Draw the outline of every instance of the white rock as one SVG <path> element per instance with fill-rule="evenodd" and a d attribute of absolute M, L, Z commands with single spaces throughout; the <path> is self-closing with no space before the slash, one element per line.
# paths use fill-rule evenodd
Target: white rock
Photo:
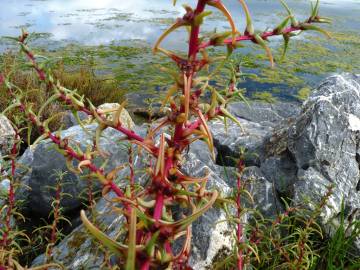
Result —
<path fill-rule="evenodd" d="M 349 126 L 350 130 L 355 131 L 359 131 L 360 129 L 360 119 L 356 116 L 352 114 L 349 114 Z"/>
<path fill-rule="evenodd" d="M 0 153 L 1 155 L 5 155 L 9 154 L 13 145 L 15 137 L 15 131 L 12 126 L 11 123 L 7 117 L 3 115 L 0 115 Z"/>
<path fill-rule="evenodd" d="M 107 114 L 108 120 L 112 120 L 117 110 L 120 106 L 120 104 L 116 103 L 106 103 L 101 105 L 97 108 L 103 111 Z M 135 127 L 135 123 L 133 121 L 131 117 L 126 109 L 124 109 L 121 111 L 120 118 L 120 122 L 126 127 L 130 129 L 132 129 Z"/>

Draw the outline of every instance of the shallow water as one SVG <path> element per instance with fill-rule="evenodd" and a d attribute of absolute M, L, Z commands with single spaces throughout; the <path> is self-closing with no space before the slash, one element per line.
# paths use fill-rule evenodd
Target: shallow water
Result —
<path fill-rule="evenodd" d="M 19 35 L 20 28 L 24 27 L 30 31 L 48 33 L 52 36 L 47 42 L 52 41 L 52 46 L 59 46 L 67 43 L 78 42 L 82 44 L 91 45 L 109 44 L 112 40 L 128 40 L 139 39 L 152 44 L 170 22 L 184 12 L 181 4 L 186 3 L 192 4 L 196 1 L 181 1 L 174 7 L 171 0 L 130 0 L 124 1 L 112 0 L 0 0 L 1 5 L 0 14 L 0 36 Z M 360 0 L 322 0 L 321 15 L 332 17 L 342 17 L 339 27 L 343 28 L 348 27 L 359 30 Z M 256 20 L 256 27 L 260 30 L 264 30 L 268 26 L 276 25 L 279 21 L 277 17 L 278 11 L 283 11 L 278 0 L 255 0 L 247 2 Z M 232 13 L 239 29 L 244 29 L 244 20 L 240 4 L 235 0 L 223 0 Z M 288 0 L 289 4 L 300 18 L 305 18 L 309 10 L 310 1 Z M 215 18 L 207 23 L 207 30 L 211 30 L 215 27 L 221 29 L 228 26 L 218 13 Z M 166 40 L 166 45 L 179 48 L 179 42 L 173 38 Z M 184 32 L 180 35 L 185 38 Z"/>

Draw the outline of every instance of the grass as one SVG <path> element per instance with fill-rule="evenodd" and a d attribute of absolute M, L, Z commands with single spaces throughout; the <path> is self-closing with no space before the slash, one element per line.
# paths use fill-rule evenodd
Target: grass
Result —
<path fill-rule="evenodd" d="M 122 102 L 124 93 L 118 90 L 116 82 L 95 74 L 94 68 L 89 64 L 86 65 L 72 66 L 65 65 L 63 60 L 52 64 L 52 68 L 55 79 L 61 81 L 64 87 L 71 89 L 77 89 L 78 93 L 87 97 L 97 106 L 107 102 Z M 37 73 L 29 69 L 14 53 L 5 53 L 1 59 L 1 70 L 15 82 L 31 105 L 34 111 L 38 111 L 39 109 L 50 96 L 46 86 L 37 80 Z M 67 108 L 59 105 L 57 102 L 54 102 L 45 109 L 43 116 L 46 119 L 56 114 L 60 115 L 51 122 L 50 127 L 54 130 L 59 129 L 61 121 L 56 121 L 62 117 L 61 113 L 67 110 Z M 14 102 L 8 98 L 8 92 L 4 86 L 0 86 L 0 110 L 2 111 Z M 30 136 L 26 135 L 27 131 L 22 131 L 22 136 L 26 143 L 32 143 L 39 135 L 38 131 L 33 129 Z M 11 115 L 10 120 L 16 122 L 20 115 L 15 113 Z"/>

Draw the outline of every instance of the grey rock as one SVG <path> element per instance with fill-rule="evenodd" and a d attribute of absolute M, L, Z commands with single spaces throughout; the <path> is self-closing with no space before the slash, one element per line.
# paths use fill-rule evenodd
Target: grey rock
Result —
<path fill-rule="evenodd" d="M 293 192 L 293 186 L 297 179 L 297 173 L 298 169 L 291 156 L 289 152 L 285 151 L 279 155 L 272 156 L 265 159 L 262 163 L 260 167 L 262 172 L 266 178 L 273 184 L 276 190 L 281 196 L 286 197 L 292 198 Z"/>
<path fill-rule="evenodd" d="M 162 111 L 160 111 L 161 106 L 160 102 L 154 99 L 154 95 L 153 94 L 143 93 L 127 93 L 125 96 L 128 101 L 129 106 L 127 107 L 130 113 L 134 115 L 142 118 L 142 120 L 147 120 L 151 117 L 153 119 L 157 119 L 165 116 L 165 113 Z"/>
<path fill-rule="evenodd" d="M 257 102 L 251 102 L 249 107 L 246 103 L 241 102 L 237 102 L 229 105 L 229 110 L 232 114 L 238 118 L 243 119 L 256 123 L 261 124 L 261 126 L 270 126 L 274 127 L 284 120 L 286 121 L 287 119 L 298 115 L 300 111 L 300 105 L 296 103 L 284 102 L 271 103 Z"/>
<path fill-rule="evenodd" d="M 222 121 L 212 121 L 209 125 L 214 137 L 214 144 L 218 151 L 217 163 L 229 166 L 235 166 L 234 158 L 239 157 L 240 148 L 246 150 L 245 162 L 246 166 L 260 166 L 261 162 L 264 158 L 266 154 L 265 143 L 272 134 L 275 127 L 286 124 L 291 117 L 295 117 L 300 112 L 300 105 L 293 103 L 279 103 L 273 104 L 257 102 L 252 102 L 249 107 L 246 103 L 240 102 L 229 104 L 229 110 L 233 115 L 237 117 L 242 125 L 241 127 L 229 120 L 227 130 Z"/>
<path fill-rule="evenodd" d="M 29 169 L 22 179 L 23 184 L 28 186 L 30 189 L 24 187 L 20 188 L 17 194 L 19 199 L 25 199 L 26 203 L 24 207 L 27 211 L 34 213 L 40 216 L 48 216 L 51 210 L 51 203 L 56 192 L 48 187 L 56 186 L 57 179 L 56 172 L 67 172 L 62 182 L 64 192 L 70 194 L 72 197 L 65 196 L 62 200 L 62 207 L 64 207 L 64 214 L 80 208 L 84 200 L 78 196 L 88 187 L 88 180 L 80 179 L 79 175 L 69 171 L 64 156 L 57 151 L 55 145 L 49 140 L 44 140 L 38 144 L 35 148 L 27 150 L 19 161 L 23 166 L 17 173 L 24 173 L 24 167 Z M 124 137 L 118 132 L 111 128 L 104 130 L 103 135 L 100 140 L 100 149 L 109 157 L 101 158 L 96 158 L 95 163 L 100 166 L 107 160 L 105 171 L 109 171 L 127 161 L 128 157 L 126 148 L 121 140 Z M 87 145 L 92 145 L 93 139 L 93 135 L 96 129 L 96 124 L 86 126 L 87 131 L 77 125 L 61 132 L 60 137 L 68 139 L 71 145 L 77 145 L 85 152 Z M 98 190 L 102 187 L 95 181 L 94 190 Z M 77 167 L 77 162 L 74 162 L 74 166 Z"/>
<path fill-rule="evenodd" d="M 0 196 L 5 196 L 9 193 L 10 185 L 10 180 L 6 178 L 7 179 L 2 179 L 0 182 Z"/>
<path fill-rule="evenodd" d="M 322 198 L 326 193 L 330 185 L 334 185 L 333 195 L 329 199 L 329 206 L 324 208 L 321 214 L 321 224 L 331 234 L 336 230 L 338 222 L 342 199 L 345 201 L 346 217 L 360 218 L 356 215 L 360 208 L 360 84 L 360 75 L 343 74 L 330 77 L 320 85 L 303 105 L 300 112 L 297 107 L 290 104 L 268 105 L 259 104 L 253 105 L 250 109 L 241 103 L 235 104 L 230 107 L 230 111 L 244 123 L 244 130 L 250 134 L 249 138 L 245 138 L 240 129 L 235 126 L 229 128 L 228 134 L 223 133 L 217 128 L 222 125 L 218 123 L 212 124 L 215 129 L 214 136 L 219 154 L 229 155 L 231 158 L 238 157 L 238 148 L 242 147 L 255 152 L 261 158 L 257 160 L 251 159 L 245 164 L 259 166 L 263 175 L 275 188 L 277 195 L 293 199 L 294 203 L 302 204 L 312 202 L 309 207 L 313 208 Z M 355 253 L 360 254 L 360 239 L 357 239 Z M 253 124 L 259 124 L 261 130 Z"/>
<path fill-rule="evenodd" d="M 253 205 L 248 205 L 256 209 L 266 218 L 271 218 L 275 217 L 278 213 L 282 212 L 283 208 L 281 203 L 278 198 L 274 185 L 270 182 L 268 180 L 261 171 L 260 168 L 254 166 L 245 168 L 243 175 L 243 181 L 248 184 L 248 189 L 249 193 L 253 196 Z"/>
<path fill-rule="evenodd" d="M 10 180 L 6 178 L 0 181 L 0 209 L 4 204 L 5 198 L 7 198 L 9 193 L 10 187 Z"/>
<path fill-rule="evenodd" d="M 248 166 L 244 171 L 243 180 L 249 184 L 249 191 L 253 194 L 255 206 L 267 217 L 272 217 L 283 210 L 278 196 L 286 196 L 301 204 L 312 200 L 311 208 L 320 201 L 330 184 L 334 184 L 334 192 L 329 199 L 329 206 L 324 208 L 321 214 L 321 224 L 331 234 L 336 230 L 342 199 L 345 199 L 346 219 L 351 217 L 359 219 L 360 193 L 360 77 L 355 75 L 344 74 L 330 77 L 313 93 L 301 109 L 293 104 L 271 104 L 253 103 L 250 109 L 243 103 L 236 103 L 229 106 L 229 110 L 243 123 L 243 130 L 235 124 L 229 123 L 228 133 L 223 132 L 224 125 L 217 120 L 210 124 L 217 151 L 217 163 L 234 166 L 233 158 L 239 157 L 239 150 L 242 146 L 250 153 L 255 152 L 257 156 L 250 157 L 245 161 Z M 219 209 L 213 208 L 192 224 L 193 238 L 190 262 L 194 269 L 206 269 L 220 253 L 231 249 L 232 240 L 229 236 L 231 229 L 224 223 L 216 223 L 225 218 Z M 227 167 L 228 174 L 224 172 L 224 168 L 213 162 L 205 144 L 199 141 L 194 144 L 186 155 L 181 169 L 192 176 L 202 176 L 209 172 L 211 173 L 207 188 L 215 188 L 227 196 L 236 184 L 235 169 Z M 55 258 L 71 269 L 83 268 L 87 263 L 99 270 L 103 254 L 93 256 L 97 249 L 96 243 L 90 240 L 84 229 L 81 225 L 62 241 L 55 249 Z M 110 235 L 115 235 L 124 221 L 118 217 L 105 214 L 111 209 L 102 198 L 97 205 L 102 213 L 98 218 L 103 218 L 105 232 Z M 360 255 L 360 238 L 357 238 L 354 248 L 355 253 Z M 36 258 L 34 265 L 42 259 Z"/>
<path fill-rule="evenodd" d="M 74 126 L 79 125 L 79 120 L 82 122 L 88 120 L 90 120 L 90 117 L 84 112 L 78 111 L 80 112 L 75 112 L 77 113 L 77 117 L 70 111 L 66 111 L 62 118 L 63 129 L 67 129 Z"/>
<path fill-rule="evenodd" d="M 85 227 L 82 225 L 75 229 L 58 244 L 53 250 L 53 260 L 62 264 L 67 269 L 102 269 L 101 266 L 104 260 L 104 253 L 99 248 L 99 243 L 90 236 Z M 106 199 L 102 199 L 97 203 L 95 211 L 99 214 L 96 217 L 96 224 L 102 226 L 102 231 L 111 237 L 114 237 L 121 229 L 124 219 L 123 215 L 118 215 L 111 210 L 113 210 L 112 206 L 116 206 L 116 204 L 110 204 Z M 32 266 L 37 266 L 43 264 L 47 258 L 43 255 L 38 256 L 32 263 Z M 108 193 L 108 199 L 114 198 L 117 196 L 113 193 Z M 58 269 L 56 268 L 48 268 L 51 269 Z"/>
<path fill-rule="evenodd" d="M 0 180 L 0 210 L 6 204 L 8 200 L 7 199 L 10 192 L 10 180 L 7 178 L 3 178 L 5 179 Z M 15 226 L 16 221 L 14 217 L 14 216 L 11 215 L 10 218 L 10 225 L 11 227 Z M 5 221 L 6 211 L 0 211 L 0 219 Z M 2 230 L 4 225 L 5 225 L 2 221 L 0 224 L 0 230 Z"/>
<path fill-rule="evenodd" d="M 273 127 L 272 134 L 263 140 L 264 158 L 260 163 L 261 170 L 267 179 L 274 184 L 277 192 L 281 196 L 291 198 L 295 204 L 306 204 L 313 209 L 326 193 L 330 185 L 334 185 L 333 193 L 329 200 L 329 205 L 322 210 L 321 217 L 321 224 L 331 233 L 335 232 L 341 207 L 342 198 L 345 202 L 346 216 L 350 216 L 360 209 L 359 167 L 360 157 L 359 153 L 360 127 L 360 77 L 356 75 L 343 74 L 330 77 L 314 90 L 308 100 L 304 103 L 298 116 L 289 120 L 283 120 Z M 270 119 L 277 119 L 270 112 Z M 256 119 L 266 122 L 255 115 Z M 360 254 L 359 244 L 356 251 Z M 250 119 L 251 115 L 245 116 Z"/>
<path fill-rule="evenodd" d="M 305 181 L 307 186 L 311 182 L 322 184 L 334 184 L 335 188 L 332 205 L 334 208 L 329 218 L 339 212 L 342 198 L 349 202 L 353 208 L 359 208 L 360 206 L 356 204 L 360 195 L 357 189 L 359 181 L 359 164 L 358 160 L 359 144 L 360 118 L 360 76 L 352 75 L 338 75 L 329 78 L 313 93 L 303 107 L 302 113 L 297 120 L 295 125 L 289 128 L 289 149 L 295 158 L 296 164 L 299 170 L 298 174 L 299 180 L 295 185 L 295 196 L 299 197 L 303 193 L 299 186 L 303 186 Z M 314 188 L 307 193 L 307 195 L 322 195 L 321 189 Z"/>
<path fill-rule="evenodd" d="M 214 144 L 218 152 L 217 159 L 217 163 L 228 166 L 235 166 L 236 161 L 233 159 L 240 156 L 240 151 L 242 147 L 247 153 L 245 161 L 246 166 L 260 165 L 260 156 L 263 152 L 263 141 L 270 133 L 272 129 L 271 127 L 267 127 L 257 123 L 251 122 L 247 120 L 239 119 L 242 125 L 241 127 L 234 123 L 229 121 L 227 129 L 226 130 L 223 122 L 217 120 L 210 123 L 209 126 L 212 133 L 213 134 Z"/>
<path fill-rule="evenodd" d="M 271 218 L 273 217 L 283 210 L 282 205 L 278 198 L 276 190 L 274 184 L 268 180 L 268 179 L 262 172 L 259 167 L 251 166 L 244 169 L 241 179 L 242 183 L 246 186 L 247 191 L 253 196 L 251 201 L 247 196 L 243 195 L 243 203 L 244 207 L 252 208 L 256 209 L 266 218 Z M 236 168 L 230 167 L 217 166 L 217 172 L 222 179 L 224 179 L 231 189 L 235 189 L 237 185 L 237 181 Z"/>
<path fill-rule="evenodd" d="M 322 224 L 330 228 L 337 229 L 330 226 L 338 217 L 341 210 L 341 203 L 344 198 L 347 218 L 350 214 L 354 213 L 360 209 L 359 171 L 360 113 L 360 76 L 347 74 L 331 76 L 313 92 L 308 100 L 304 103 L 301 114 L 290 128 L 288 134 L 288 149 L 292 153 L 298 169 L 297 176 L 298 180 L 294 184 L 294 196 L 295 202 L 303 202 L 309 198 L 315 203 L 319 202 L 326 192 L 328 186 L 334 185 L 333 193 L 329 200 L 329 207 L 325 207 L 322 216 Z M 360 255 L 360 245 L 357 251 Z"/>
<path fill-rule="evenodd" d="M 213 208 L 208 211 L 200 218 L 192 224 L 193 239 L 190 263 L 195 269 L 204 269 L 211 264 L 214 257 L 224 249 L 231 250 L 231 237 L 230 228 L 225 223 L 215 224 L 219 221 L 225 218 L 219 209 Z M 60 262 L 68 269 L 80 269 L 90 265 L 94 269 L 101 269 L 100 265 L 103 262 L 104 254 L 99 248 L 98 243 L 90 238 L 83 225 L 81 225 L 72 232 L 54 248 L 54 260 Z M 227 184 L 214 172 L 209 168 L 217 166 L 208 158 L 204 154 L 207 150 L 205 143 L 199 141 L 194 144 L 195 146 L 186 154 L 184 163 L 182 167 L 183 171 L 189 173 L 193 176 L 202 176 L 210 171 L 210 178 L 208 184 L 208 188 L 215 188 L 225 194 L 229 194 L 230 190 Z M 97 224 L 102 224 L 102 228 L 105 233 L 110 236 L 116 235 L 123 226 L 124 219 L 111 212 L 114 207 L 106 203 L 106 199 L 101 199 L 97 204 L 96 209 L 100 214 L 96 216 Z M 40 265 L 44 260 L 44 254 L 33 260 L 33 266 Z M 203 152 L 199 151 L 203 148 Z"/>
<path fill-rule="evenodd" d="M 207 269 L 212 263 L 216 256 L 224 250 L 231 250 L 231 245 L 232 241 L 231 236 L 231 228 L 225 223 L 217 223 L 225 219 L 224 213 L 218 209 L 213 207 L 192 224 L 193 239 L 192 240 L 192 252 L 189 262 L 193 269 Z M 207 190 L 215 189 L 225 196 L 230 194 L 231 190 L 227 184 L 216 172 L 216 166 L 212 160 L 205 143 L 200 141 L 198 141 L 191 146 L 189 153 L 185 156 L 186 162 L 182 169 L 185 172 L 189 175 L 197 177 L 203 176 L 208 172 L 210 172 L 209 179 L 207 185 Z"/>

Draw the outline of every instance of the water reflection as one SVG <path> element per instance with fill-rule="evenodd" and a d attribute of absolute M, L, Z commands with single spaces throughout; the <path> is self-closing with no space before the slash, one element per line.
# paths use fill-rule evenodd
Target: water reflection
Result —
<path fill-rule="evenodd" d="M 181 1 L 173 8 L 171 0 L 130 0 L 124 1 L 112 0 L 5 0 L 0 0 L 1 7 L 0 12 L 0 36 L 9 35 L 18 35 L 20 27 L 25 27 L 30 31 L 43 32 L 52 34 L 53 45 L 74 42 L 78 42 L 89 45 L 107 44 L 114 40 L 123 40 L 140 39 L 150 43 L 154 41 L 171 21 L 171 19 L 183 13 L 181 4 L 186 3 L 194 4 L 195 0 Z M 256 0 L 248 2 L 256 21 L 257 29 L 264 30 L 267 25 L 276 25 L 279 21 L 277 10 L 282 10 L 279 1 Z M 343 26 L 350 25 L 351 18 L 360 12 L 360 0 L 344 0 L 340 1 L 330 0 L 323 0 L 322 13 L 329 16 L 346 14 L 349 19 L 341 22 Z M 233 14 L 240 30 L 244 28 L 243 15 L 237 0 L 224 0 Z M 301 17 L 306 16 L 309 9 L 309 1 L 288 0 L 289 3 Z M 228 27 L 219 15 L 216 19 L 209 22 L 206 30 L 211 30 L 215 28 L 222 29 Z M 178 40 L 168 39 L 166 46 L 179 46 Z M 359 22 L 354 22 L 350 26 L 359 28 Z M 180 33 L 177 37 L 185 39 L 185 33 Z M 348 15 L 348 6 L 352 6 Z"/>

